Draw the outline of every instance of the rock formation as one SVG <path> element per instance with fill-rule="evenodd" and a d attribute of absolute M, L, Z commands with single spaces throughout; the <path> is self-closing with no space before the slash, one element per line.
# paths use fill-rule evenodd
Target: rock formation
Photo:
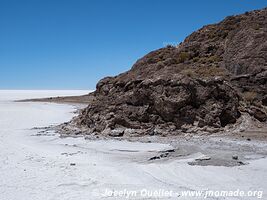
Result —
<path fill-rule="evenodd" d="M 191 132 L 195 130 L 203 130 L 209 132 L 220 130 L 230 124 L 234 124 L 242 114 L 247 113 L 263 123 L 267 120 L 266 108 L 267 104 L 267 8 L 238 15 L 228 17 L 218 24 L 208 25 L 193 33 L 177 46 L 168 46 L 152 52 L 137 61 L 130 70 L 115 77 L 107 77 L 99 81 L 95 91 L 91 95 L 93 99 L 88 107 L 81 111 L 80 115 L 64 126 L 66 130 L 72 125 L 86 134 L 100 134 L 114 136 L 134 135 L 177 134 L 181 132 Z"/>

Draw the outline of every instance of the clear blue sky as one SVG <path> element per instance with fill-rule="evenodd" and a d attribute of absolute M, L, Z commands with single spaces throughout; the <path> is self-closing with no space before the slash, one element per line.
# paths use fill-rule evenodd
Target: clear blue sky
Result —
<path fill-rule="evenodd" d="M 129 69 L 138 58 L 155 49 L 163 47 L 165 43 L 179 43 L 190 33 L 206 24 L 218 22 L 226 16 L 245 12 L 251 10 L 267 7 L 267 0 L 0 0 L 0 89 L 94 89 L 98 79 L 108 75 L 115 75 Z"/>

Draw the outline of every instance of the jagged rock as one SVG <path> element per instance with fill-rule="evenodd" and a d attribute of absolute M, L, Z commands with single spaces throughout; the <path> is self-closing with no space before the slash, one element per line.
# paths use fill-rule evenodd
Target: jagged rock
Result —
<path fill-rule="evenodd" d="M 250 12 L 240 15 L 228 17 L 220 23 L 206 26 L 187 37 L 184 42 L 176 47 L 170 46 L 151 52 L 136 62 L 130 70 L 115 77 L 106 77 L 98 82 L 95 92 L 91 94 L 92 100 L 89 106 L 83 110 L 79 116 L 73 119 L 71 123 L 86 130 L 87 135 L 95 132 L 116 137 L 126 135 L 155 135 L 178 134 L 182 132 L 197 132 L 201 130 L 209 132 L 215 132 L 230 124 L 234 124 L 243 112 L 247 112 L 260 121 L 266 121 L 267 117 L 261 106 L 253 102 L 262 102 L 266 107 L 267 85 L 267 8 Z"/>
<path fill-rule="evenodd" d="M 232 158 L 232 159 L 237 160 L 238 160 L 238 156 L 237 155 L 233 155 Z"/>
<path fill-rule="evenodd" d="M 262 104 L 265 106 L 267 106 L 267 95 L 265 96 L 264 96 L 262 100 Z"/>
<path fill-rule="evenodd" d="M 124 134 L 124 129 L 114 129 L 116 130 L 111 130 L 108 135 L 114 137 L 122 137 Z"/>
<path fill-rule="evenodd" d="M 265 122 L 267 119 L 267 114 L 265 112 L 258 108 L 253 106 L 251 109 L 252 115 L 258 120 L 262 122 Z"/>

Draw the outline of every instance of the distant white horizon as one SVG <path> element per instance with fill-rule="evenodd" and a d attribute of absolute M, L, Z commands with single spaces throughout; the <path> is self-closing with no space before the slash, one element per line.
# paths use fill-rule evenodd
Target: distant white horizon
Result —
<path fill-rule="evenodd" d="M 95 90 L 2 90 L 1 88 L 0 93 L 0 101 L 11 101 L 27 99 L 32 98 L 43 98 L 52 97 L 69 96 L 73 96 L 84 95 L 94 91 Z"/>

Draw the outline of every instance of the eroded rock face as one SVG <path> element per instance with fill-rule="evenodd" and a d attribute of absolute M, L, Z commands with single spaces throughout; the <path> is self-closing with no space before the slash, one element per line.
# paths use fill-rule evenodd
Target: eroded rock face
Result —
<path fill-rule="evenodd" d="M 230 124 L 234 124 L 243 112 L 248 112 L 257 119 L 263 122 L 267 119 L 266 110 L 267 82 L 267 9 L 250 12 L 242 15 L 228 17 L 218 24 L 206 26 L 187 37 L 183 43 L 176 47 L 169 46 L 152 52 L 137 61 L 129 71 L 114 77 L 108 77 L 99 81 L 96 91 L 91 95 L 95 98 L 88 107 L 77 117 L 71 123 L 86 129 L 87 133 L 99 133 L 119 137 L 134 134 L 155 134 L 176 133 L 180 131 L 188 132 L 200 129 L 215 131 Z"/>
<path fill-rule="evenodd" d="M 77 123 L 88 127 L 93 132 L 103 132 L 105 129 L 110 130 L 127 128 L 130 129 L 141 129 L 144 133 L 153 134 L 152 132 L 157 128 L 166 130 L 185 129 L 185 125 L 193 126 L 197 123 L 198 127 L 211 126 L 209 127 L 219 128 L 230 123 L 234 123 L 240 115 L 238 108 L 240 98 L 236 92 L 222 80 L 197 80 L 186 77 L 182 77 L 176 80 L 154 79 L 132 82 L 129 89 L 129 83 L 121 83 L 109 89 L 110 93 L 106 94 L 107 84 L 100 84 L 95 94 L 97 98 L 92 104 L 87 107 L 77 119 Z"/>

